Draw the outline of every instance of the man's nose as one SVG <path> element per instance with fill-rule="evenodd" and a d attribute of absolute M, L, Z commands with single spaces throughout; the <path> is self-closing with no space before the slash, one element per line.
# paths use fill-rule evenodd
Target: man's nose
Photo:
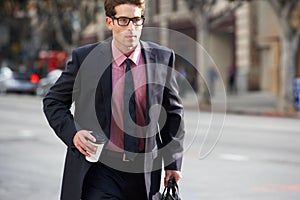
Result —
<path fill-rule="evenodd" d="M 129 22 L 128 27 L 130 30 L 135 29 L 135 25 L 134 25 L 132 20 L 130 21 Z"/>

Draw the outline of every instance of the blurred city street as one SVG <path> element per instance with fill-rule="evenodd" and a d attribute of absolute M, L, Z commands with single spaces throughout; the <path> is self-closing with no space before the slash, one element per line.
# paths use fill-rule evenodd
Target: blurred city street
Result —
<path fill-rule="evenodd" d="M 214 0 L 132 1 L 130 6 L 137 6 L 133 16 L 121 13 L 128 9 L 115 9 L 123 2 L 98 0 L 63 0 L 57 1 L 17 0 L 0 0 L 0 183 L 0 200 L 59 200 L 63 172 L 66 147 L 49 126 L 42 109 L 42 98 L 57 80 L 63 71 L 67 69 L 66 77 L 71 77 L 81 70 L 83 76 L 79 80 L 79 91 L 88 92 L 81 83 L 89 83 L 96 78 L 89 77 L 90 68 L 81 67 L 91 60 L 100 71 L 108 66 L 114 66 L 117 60 L 114 52 L 120 52 L 128 58 L 137 57 L 131 52 L 137 48 L 140 61 L 134 65 L 149 64 L 160 67 L 168 63 L 175 71 L 171 73 L 168 66 L 165 80 L 170 80 L 173 73 L 179 86 L 178 91 L 183 98 L 186 133 L 184 144 L 183 178 L 179 184 L 181 200 L 300 200 L 300 18 L 300 0 Z M 113 64 L 104 65 L 109 56 L 102 59 L 98 53 L 105 52 L 106 42 L 111 42 L 113 48 L 107 48 Z M 145 100 L 149 105 L 150 99 L 142 93 L 137 99 L 142 107 Z M 156 73 L 156 68 L 152 68 L 158 81 L 166 75 Z M 164 97 L 174 97 L 163 92 L 162 102 L 172 102 Z M 110 73 L 114 81 L 123 71 Z M 63 78 L 62 86 L 69 86 L 73 82 Z M 173 88 L 173 81 L 162 83 Z M 160 87 L 151 94 L 162 94 Z M 169 54 L 165 47 L 173 50 L 174 54 Z M 163 47 L 150 44 L 146 41 L 157 43 Z M 150 69 L 145 77 L 148 83 Z M 139 113 L 147 114 L 148 108 Z M 138 39 L 146 42 L 138 45 Z M 144 79 L 144 75 L 134 77 Z M 169 58 L 163 56 L 166 52 Z"/>
<path fill-rule="evenodd" d="M 300 142 L 299 119 L 294 118 L 266 117 L 262 116 L 229 114 L 202 112 L 186 108 L 186 122 L 187 134 L 185 142 L 185 155 L 183 167 L 183 178 L 180 184 L 180 194 L 183 200 L 196 200 L 200 199 L 213 200 L 231 200 L 235 199 L 242 200 L 280 200 L 284 199 L 293 200 L 300 200 Z M 14 200 L 18 199 L 27 200 L 50 200 L 59 199 L 60 187 L 62 175 L 65 146 L 55 135 L 48 125 L 42 112 L 42 97 L 10 94 L 0 96 L 0 160 L 0 200 Z M 185 104 L 189 104 L 188 99 L 184 99 Z M 228 105 L 234 105 L 231 100 Z"/>

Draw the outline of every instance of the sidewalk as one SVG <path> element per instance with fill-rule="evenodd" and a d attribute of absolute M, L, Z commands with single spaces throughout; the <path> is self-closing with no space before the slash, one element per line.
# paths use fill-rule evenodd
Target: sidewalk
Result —
<path fill-rule="evenodd" d="M 221 98 L 216 92 L 216 96 L 212 99 L 212 103 L 216 108 L 217 111 L 220 106 L 220 112 L 225 104 L 226 106 L 226 112 L 229 113 L 252 115 L 268 116 L 277 117 L 283 117 L 300 118 L 300 112 L 292 114 L 283 113 L 279 113 L 276 109 L 277 103 L 277 97 L 270 94 L 266 92 L 249 92 L 241 94 L 226 94 L 226 98 Z M 199 109 L 199 107 L 195 95 L 191 93 L 188 93 L 182 98 L 185 109 Z M 200 108 L 200 110 L 210 110 L 210 108 Z M 226 105 L 225 103 L 226 100 Z"/>

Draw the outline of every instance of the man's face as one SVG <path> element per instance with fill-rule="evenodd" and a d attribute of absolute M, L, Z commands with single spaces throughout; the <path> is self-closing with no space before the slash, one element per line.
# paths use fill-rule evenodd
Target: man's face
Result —
<path fill-rule="evenodd" d="M 106 22 L 108 29 L 112 31 L 113 37 L 116 47 L 120 50 L 125 54 L 132 51 L 138 44 L 143 26 L 135 26 L 131 20 L 127 26 L 120 26 L 117 21 L 116 19 L 113 19 L 109 17 L 106 17 Z M 140 8 L 135 5 L 129 4 L 122 4 L 115 7 L 116 14 L 114 17 L 116 18 L 125 17 L 129 18 L 140 17 L 142 16 L 142 12 L 141 8 Z"/>

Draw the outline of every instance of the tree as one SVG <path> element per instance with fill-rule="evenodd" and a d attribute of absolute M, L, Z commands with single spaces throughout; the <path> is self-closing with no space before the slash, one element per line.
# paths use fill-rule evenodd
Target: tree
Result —
<path fill-rule="evenodd" d="M 86 1 L 88 0 L 46 0 L 42 1 L 31 2 L 35 5 L 32 5 L 32 12 L 31 20 L 35 30 L 40 30 L 46 35 L 50 33 L 47 38 L 48 40 L 55 39 L 54 41 L 63 49 L 69 51 L 74 47 L 78 45 L 80 37 L 79 36 L 86 26 L 87 26 L 91 23 L 95 23 L 96 17 L 96 13 L 99 12 L 99 4 L 98 0 Z"/>
<path fill-rule="evenodd" d="M 88 25 L 96 22 L 96 16 L 100 9 L 103 0 L 45 0 L 41 1 L 29 0 L 2 0 L 0 3 L 0 22 L 8 19 L 9 18 L 13 19 L 24 18 L 28 19 L 30 23 L 26 25 L 26 31 L 32 31 L 31 35 L 38 44 L 36 44 L 45 49 L 62 49 L 67 51 L 71 50 L 75 46 L 77 46 L 80 40 L 80 35 Z M 25 30 L 19 30 L 19 32 L 23 32 Z"/>
<path fill-rule="evenodd" d="M 26 18 L 26 0 L 4 0 L 0 2 L 0 25 L 1 29 L 0 40 L 0 56 L 4 59 L 12 59 L 18 62 L 20 62 L 25 55 L 25 53 L 28 54 L 28 52 L 22 51 L 24 46 L 30 46 L 28 45 L 24 45 L 25 43 L 27 44 L 30 37 L 30 31 L 28 28 L 28 18 Z"/>
<path fill-rule="evenodd" d="M 209 47 L 208 42 L 209 32 L 210 28 L 218 25 L 225 21 L 229 16 L 233 14 L 236 9 L 242 5 L 243 0 L 228 0 L 225 7 L 221 10 L 217 12 L 214 12 L 217 4 L 225 1 L 219 0 L 185 0 L 188 7 L 192 14 L 194 24 L 197 29 L 197 40 L 203 48 L 202 50 L 197 44 L 197 52 L 196 50 L 197 59 L 196 63 L 199 68 L 200 73 L 198 76 L 198 86 L 199 90 L 198 93 L 201 100 L 200 105 L 210 105 L 211 103 L 209 93 L 205 81 L 207 80 L 208 62 L 208 58 L 205 52 L 206 50 L 209 54 Z"/>
<path fill-rule="evenodd" d="M 300 24 L 294 21 L 299 19 L 299 8 L 300 0 L 267 0 L 275 12 L 276 16 L 278 20 L 280 37 L 281 45 L 281 68 L 280 75 L 281 85 L 279 99 L 279 103 L 278 107 L 281 112 L 293 110 L 293 104 L 294 100 L 293 96 L 293 82 L 295 75 L 296 67 L 297 53 L 299 48 L 300 30 Z M 292 15 L 296 12 L 298 12 L 298 15 Z"/>

